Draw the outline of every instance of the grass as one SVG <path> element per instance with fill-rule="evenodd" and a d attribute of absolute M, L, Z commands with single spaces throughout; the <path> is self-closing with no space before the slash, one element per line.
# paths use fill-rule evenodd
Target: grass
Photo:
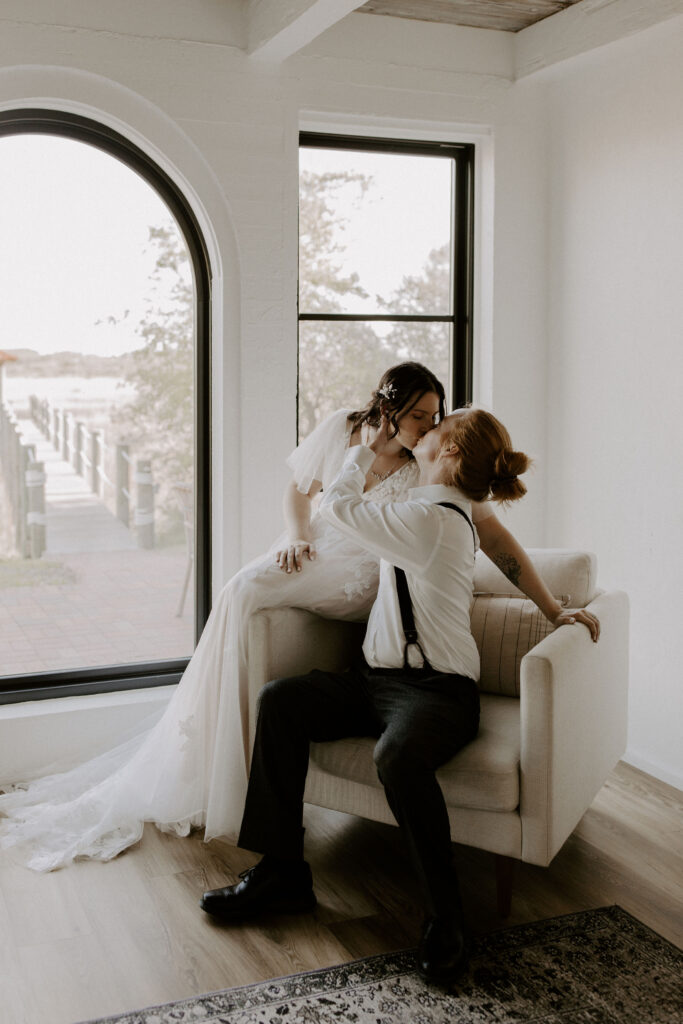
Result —
<path fill-rule="evenodd" d="M 12 558 L 8 559 L 0 559 L 0 589 L 31 586 L 72 584 L 77 582 L 77 575 L 71 568 L 59 562 L 34 559 Z"/>

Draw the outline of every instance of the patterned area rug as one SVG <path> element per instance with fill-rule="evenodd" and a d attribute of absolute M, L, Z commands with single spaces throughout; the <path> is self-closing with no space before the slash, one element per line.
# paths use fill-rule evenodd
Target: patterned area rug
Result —
<path fill-rule="evenodd" d="M 475 943 L 469 971 L 449 989 L 428 986 L 416 975 L 412 951 L 379 955 L 334 967 L 300 974 L 89 1022 L 93 1024 L 368 1024 L 570 1024 L 683 1024 L 683 953 L 615 905 L 512 928 L 483 937 Z"/>

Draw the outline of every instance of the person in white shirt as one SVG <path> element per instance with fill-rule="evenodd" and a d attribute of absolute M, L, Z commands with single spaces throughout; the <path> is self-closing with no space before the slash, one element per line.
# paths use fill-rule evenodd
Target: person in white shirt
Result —
<path fill-rule="evenodd" d="M 315 906 L 310 868 L 303 858 L 303 798 L 310 744 L 355 735 L 377 736 L 374 758 L 390 806 L 405 836 L 427 916 L 418 952 L 418 970 L 428 981 L 450 981 L 467 963 L 467 943 L 452 852 L 448 814 L 435 772 L 477 735 L 479 716 L 479 657 L 469 624 L 476 541 L 470 518 L 470 501 L 519 499 L 527 490 L 518 477 L 530 463 L 525 454 L 513 451 L 507 431 L 488 411 L 467 408 L 449 415 L 417 442 L 413 450 L 420 470 L 419 483 L 403 501 L 380 504 L 362 499 L 367 471 L 389 438 L 386 422 L 369 445 L 350 447 L 338 478 L 325 490 L 319 512 L 328 522 L 381 559 L 379 590 L 369 617 L 363 648 L 364 661 L 343 672 L 314 671 L 304 676 L 275 680 L 264 686 L 260 700 L 256 736 L 239 846 L 265 855 L 237 884 L 204 893 L 200 906 L 211 915 L 237 921 L 265 911 L 301 911 Z M 397 589 L 396 567 L 404 571 L 417 634 L 416 643 L 407 643 Z"/>

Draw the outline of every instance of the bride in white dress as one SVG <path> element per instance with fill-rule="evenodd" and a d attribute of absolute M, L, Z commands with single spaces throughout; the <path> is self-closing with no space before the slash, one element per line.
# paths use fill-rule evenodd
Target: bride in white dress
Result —
<path fill-rule="evenodd" d="M 436 377 L 418 363 L 405 363 L 386 371 L 366 408 L 356 413 L 341 409 L 322 423 L 287 459 L 294 476 L 284 502 L 288 530 L 267 553 L 251 562 L 233 577 L 219 595 L 191 661 L 161 718 L 118 747 L 69 771 L 44 777 L 0 797 L 0 847 L 21 846 L 29 867 L 45 871 L 68 865 L 76 856 L 109 860 L 141 838 L 144 822 L 153 822 L 162 830 L 186 836 L 192 828 L 204 826 L 206 840 L 219 836 L 237 842 L 248 776 L 247 642 L 249 617 L 258 609 L 277 606 L 303 607 L 328 617 L 365 620 L 376 594 L 378 561 L 324 522 L 315 514 L 314 496 L 337 476 L 348 444 L 368 437 L 386 415 L 397 433 L 369 472 L 366 493 L 373 501 L 399 501 L 416 482 L 418 470 L 409 450 L 444 412 L 444 390 Z"/>

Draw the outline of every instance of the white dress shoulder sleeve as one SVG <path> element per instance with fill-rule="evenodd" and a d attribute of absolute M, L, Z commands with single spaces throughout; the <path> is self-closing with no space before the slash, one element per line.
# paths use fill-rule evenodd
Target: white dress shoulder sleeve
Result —
<path fill-rule="evenodd" d="M 350 425 L 348 421 L 350 410 L 342 409 L 330 415 L 309 434 L 287 458 L 286 463 L 292 471 L 297 490 L 307 495 L 314 480 L 320 480 L 325 488 L 335 479 L 342 465 L 350 433 Z"/>

